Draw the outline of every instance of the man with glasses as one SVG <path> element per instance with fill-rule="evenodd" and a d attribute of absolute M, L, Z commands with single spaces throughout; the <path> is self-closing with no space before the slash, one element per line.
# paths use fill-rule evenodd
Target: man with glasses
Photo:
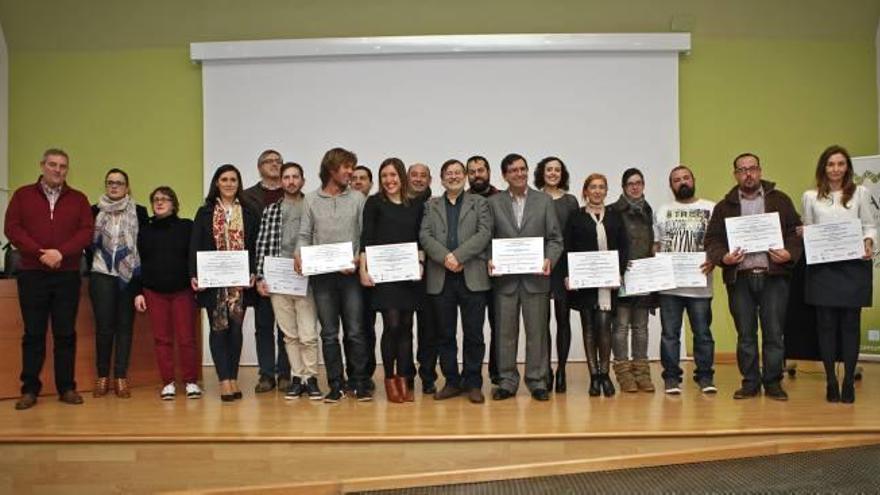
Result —
<path fill-rule="evenodd" d="M 40 162 L 41 174 L 36 183 L 17 189 L 9 203 L 5 218 L 5 235 L 21 254 L 17 283 L 20 307 L 24 328 L 22 347 L 21 398 L 14 404 L 17 410 L 29 409 L 35 405 L 42 386 L 39 376 L 45 359 L 47 329 L 51 319 L 54 356 L 55 386 L 61 402 L 72 405 L 83 404 L 83 399 L 76 391 L 75 372 L 76 337 L 75 325 L 80 293 L 80 267 L 83 250 L 91 243 L 94 225 L 91 209 L 85 195 L 69 187 L 66 182 L 69 166 L 68 154 L 60 149 L 50 149 L 45 151 Z"/>
<path fill-rule="evenodd" d="M 790 271 L 801 255 L 802 245 L 796 229 L 802 222 L 789 197 L 784 193 L 776 189 L 773 182 L 763 180 L 759 157 L 751 153 L 742 153 L 733 160 L 734 174 L 737 184 L 714 208 L 705 238 L 705 245 L 708 261 L 723 267 L 723 277 L 727 288 L 729 305 L 737 332 L 737 362 L 742 377 L 742 386 L 734 394 L 734 399 L 744 399 L 757 396 L 763 387 L 768 398 L 784 401 L 789 398 L 780 383 L 783 375 L 784 352 L 783 329 L 788 297 Z M 725 224 L 725 218 L 778 212 L 784 244 L 783 248 L 748 253 L 737 247 L 730 251 Z M 757 332 L 759 319 L 762 333 L 762 371 L 758 363 L 758 345 Z"/>
<path fill-rule="evenodd" d="M 291 368 L 281 331 L 276 332 L 275 318 L 270 298 L 258 294 L 254 309 L 256 349 L 260 376 L 255 389 L 256 394 L 272 391 L 276 386 L 276 373 L 278 389 L 286 393 L 291 383 Z M 270 149 L 262 152 L 257 159 L 258 169 L 261 179 L 258 183 L 243 191 L 242 199 L 246 207 L 252 210 L 256 215 L 261 215 L 266 207 L 276 203 L 284 198 L 284 191 L 281 185 L 281 172 L 282 158 L 280 152 Z M 276 359 L 276 341 L 277 343 L 277 362 Z"/>

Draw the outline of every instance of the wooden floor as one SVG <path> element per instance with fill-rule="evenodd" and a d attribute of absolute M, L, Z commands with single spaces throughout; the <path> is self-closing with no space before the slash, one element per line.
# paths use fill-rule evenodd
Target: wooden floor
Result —
<path fill-rule="evenodd" d="M 418 395 L 415 404 L 392 404 L 385 401 L 381 389 L 372 403 L 359 403 L 352 399 L 333 405 L 305 400 L 286 401 L 280 393 L 253 395 L 256 369 L 243 369 L 244 399 L 231 404 L 220 402 L 212 372 L 205 370 L 207 394 L 200 400 L 159 401 L 157 388 L 135 388 L 132 400 L 87 397 L 83 406 L 68 406 L 46 396 L 30 411 L 14 411 L 12 400 L 0 401 L 0 493 L 147 492 L 282 484 L 288 490 L 294 482 L 331 481 L 338 487 L 380 487 L 557 473 L 763 454 L 783 451 L 880 442 L 880 364 L 864 364 L 864 379 L 857 384 L 855 405 L 829 404 L 824 401 L 824 374 L 805 371 L 783 381 L 791 399 L 784 403 L 763 398 L 735 401 L 731 397 L 740 380 L 734 364 L 716 366 L 717 396 L 704 396 L 690 380 L 684 383 L 682 396 L 672 397 L 661 393 L 619 394 L 612 398 L 588 398 L 584 365 L 569 365 L 569 392 L 542 403 L 533 401 L 523 388 L 514 400 L 473 405 L 462 398 L 439 402 Z M 655 384 L 660 386 L 659 371 L 655 365 Z"/>

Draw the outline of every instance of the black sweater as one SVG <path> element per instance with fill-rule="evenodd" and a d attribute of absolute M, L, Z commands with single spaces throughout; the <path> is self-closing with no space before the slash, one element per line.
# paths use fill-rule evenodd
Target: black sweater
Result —
<path fill-rule="evenodd" d="M 138 238 L 138 248 L 141 259 L 141 277 L 133 282 L 138 293 L 141 291 L 141 287 L 162 293 L 173 293 L 190 287 L 188 263 L 189 247 L 193 223 L 190 219 L 182 219 L 174 215 L 159 219 L 153 216 L 147 224 L 141 226 Z"/>

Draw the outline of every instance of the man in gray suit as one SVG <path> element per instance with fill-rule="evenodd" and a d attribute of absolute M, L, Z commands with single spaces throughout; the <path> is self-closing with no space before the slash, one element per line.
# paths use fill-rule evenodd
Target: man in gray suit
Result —
<path fill-rule="evenodd" d="M 497 276 L 494 281 L 496 320 L 499 324 L 497 348 L 498 369 L 500 381 L 492 396 L 493 400 L 503 400 L 514 396 L 518 388 L 520 376 L 516 364 L 519 330 L 520 308 L 523 316 L 526 336 L 526 363 L 525 382 L 535 400 L 544 401 L 549 400 L 547 371 L 549 367 L 548 339 L 550 274 L 552 266 L 557 262 L 563 250 L 562 234 L 552 200 L 549 195 L 528 186 L 528 166 L 526 160 L 519 154 L 509 154 L 501 162 L 502 174 L 509 187 L 504 191 L 489 198 L 489 205 L 493 220 L 493 238 L 511 238 L 542 237 L 544 241 L 544 261 L 542 273 Z M 493 275 L 494 267 L 490 258 L 489 273 Z"/>
<path fill-rule="evenodd" d="M 492 223 L 487 200 L 480 196 L 465 193 L 466 168 L 459 160 L 450 159 L 441 166 L 441 178 L 445 193 L 426 202 L 420 233 L 420 241 L 427 258 L 425 268 L 426 290 L 434 307 L 438 325 L 438 349 L 441 369 L 446 381 L 444 387 L 433 396 L 437 400 L 449 399 L 467 391 L 468 399 L 473 403 L 484 403 L 481 366 L 485 353 L 483 329 L 487 293 L 490 288 L 487 266 L 487 248 L 491 238 Z M 463 370 L 458 372 L 456 330 L 459 307 L 462 315 L 463 339 Z"/>

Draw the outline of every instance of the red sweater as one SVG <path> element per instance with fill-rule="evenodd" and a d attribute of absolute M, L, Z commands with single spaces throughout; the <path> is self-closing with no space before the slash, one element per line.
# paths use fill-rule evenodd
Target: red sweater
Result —
<path fill-rule="evenodd" d="M 88 200 L 84 194 L 65 185 L 55 205 L 54 212 L 50 211 L 49 202 L 39 182 L 24 186 L 16 190 L 8 206 L 5 219 L 5 235 L 21 253 L 20 270 L 49 270 L 40 260 L 40 249 L 58 249 L 63 257 L 59 271 L 75 271 L 80 269 L 80 262 L 83 249 L 91 243 L 94 229 L 94 221 Z"/>

